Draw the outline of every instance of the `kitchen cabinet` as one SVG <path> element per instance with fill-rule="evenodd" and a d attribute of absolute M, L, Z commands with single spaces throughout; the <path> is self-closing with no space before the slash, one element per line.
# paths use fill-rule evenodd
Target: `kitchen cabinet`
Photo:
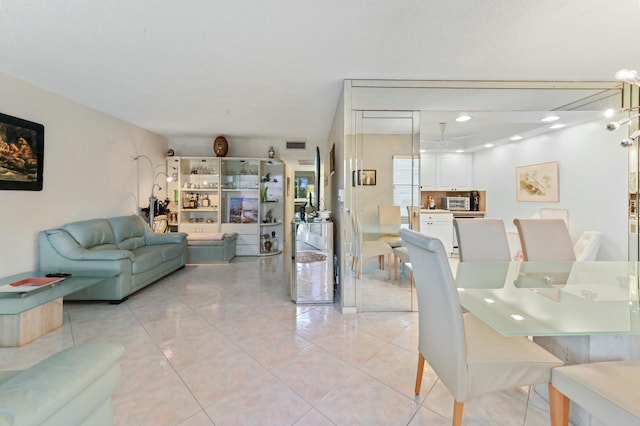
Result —
<path fill-rule="evenodd" d="M 420 217 L 420 232 L 430 237 L 441 240 L 448 255 L 453 254 L 453 214 L 449 212 L 429 212 L 422 210 Z"/>
<path fill-rule="evenodd" d="M 420 157 L 420 183 L 422 190 L 429 189 L 435 189 L 437 185 L 436 170 L 436 161 L 437 157 L 436 154 L 430 153 L 422 153 Z"/>
<path fill-rule="evenodd" d="M 440 153 L 423 153 L 421 157 L 420 173 L 422 190 L 464 191 L 472 188 L 472 156 L 468 154 Z"/>

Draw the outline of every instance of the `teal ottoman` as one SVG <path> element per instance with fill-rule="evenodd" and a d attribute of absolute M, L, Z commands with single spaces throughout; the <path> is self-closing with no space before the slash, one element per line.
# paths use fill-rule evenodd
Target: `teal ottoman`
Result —
<path fill-rule="evenodd" d="M 236 247 L 237 233 L 189 233 L 187 237 L 187 263 L 228 263 L 236 256 Z"/>

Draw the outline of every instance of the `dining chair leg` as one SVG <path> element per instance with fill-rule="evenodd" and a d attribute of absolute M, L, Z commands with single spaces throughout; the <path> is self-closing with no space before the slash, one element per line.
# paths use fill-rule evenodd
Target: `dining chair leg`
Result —
<path fill-rule="evenodd" d="M 419 353 L 418 360 L 416 377 L 415 390 L 415 395 L 419 395 L 420 391 L 423 374 L 424 368 L 425 359 L 421 353 Z"/>
<path fill-rule="evenodd" d="M 462 422 L 462 417 L 463 413 L 464 403 L 460 402 L 454 400 L 454 408 L 452 424 L 454 426 L 461 426 Z"/>
<path fill-rule="evenodd" d="M 550 383 L 548 386 L 549 392 L 550 414 L 552 426 L 568 426 L 569 416 L 570 402 L 568 398 L 558 390 Z"/>
<path fill-rule="evenodd" d="M 395 256 L 394 254 L 394 262 L 395 278 L 396 282 L 398 279 L 398 256 Z"/>
<path fill-rule="evenodd" d="M 390 282 L 392 277 L 391 276 L 392 274 L 391 269 L 392 271 L 391 262 L 391 254 L 388 254 L 387 256 L 388 274 L 388 278 Z"/>

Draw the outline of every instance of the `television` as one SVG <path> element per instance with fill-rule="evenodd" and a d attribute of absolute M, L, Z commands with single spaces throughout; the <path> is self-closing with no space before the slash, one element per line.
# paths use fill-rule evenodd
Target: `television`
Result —
<path fill-rule="evenodd" d="M 44 138 L 44 125 L 0 113 L 0 190 L 14 190 L 41 191 L 43 186 Z"/>

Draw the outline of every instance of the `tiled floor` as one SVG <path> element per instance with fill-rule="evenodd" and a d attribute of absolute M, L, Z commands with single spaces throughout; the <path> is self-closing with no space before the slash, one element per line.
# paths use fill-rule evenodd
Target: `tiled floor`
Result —
<path fill-rule="evenodd" d="M 101 303 L 65 303 L 65 319 L 63 327 L 23 347 L 0 349 L 0 369 L 24 368 L 57 351 L 86 340 L 105 339 L 122 342 L 125 346 L 122 383 L 113 398 L 117 425 L 407 425 L 449 425 L 453 400 L 430 369 L 426 367 L 421 396 L 413 396 L 417 353 L 417 312 L 342 314 L 332 306 L 297 306 L 289 300 L 288 255 L 263 258 L 237 258 L 227 265 L 190 265 L 139 292 L 120 305 Z M 547 404 L 527 388 L 519 388 L 467 402 L 464 414 L 464 425 L 549 425 Z"/>

